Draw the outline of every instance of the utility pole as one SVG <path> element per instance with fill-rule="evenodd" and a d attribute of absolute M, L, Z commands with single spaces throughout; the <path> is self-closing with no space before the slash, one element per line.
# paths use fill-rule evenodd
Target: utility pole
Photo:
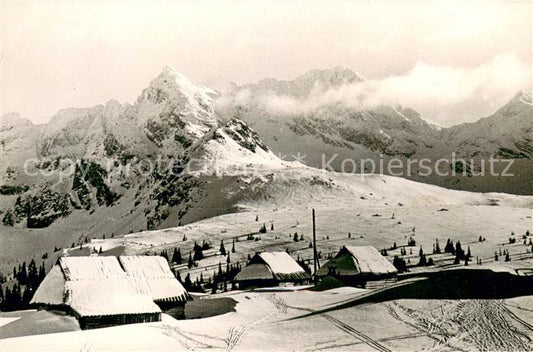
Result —
<path fill-rule="evenodd" d="M 314 271 L 313 272 L 313 276 L 315 284 L 317 284 L 318 280 L 317 275 L 316 277 L 317 270 L 317 266 L 319 266 L 318 261 L 317 251 L 316 244 L 316 234 L 315 215 L 315 211 L 316 210 L 312 209 L 312 215 L 313 235 L 313 267 Z"/>

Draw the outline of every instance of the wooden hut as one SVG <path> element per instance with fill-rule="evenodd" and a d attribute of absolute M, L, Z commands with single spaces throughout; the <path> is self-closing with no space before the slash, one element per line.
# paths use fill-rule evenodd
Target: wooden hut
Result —
<path fill-rule="evenodd" d="M 235 285 L 241 289 L 253 287 L 278 286 L 279 285 L 290 284 L 294 285 L 307 283 L 311 277 L 287 252 L 264 252 L 257 253 L 252 257 L 247 266 L 242 269 L 237 275 L 234 280 Z"/>
<path fill-rule="evenodd" d="M 173 283 L 165 270 L 169 267 L 164 258 L 154 257 L 122 257 L 122 261 L 116 257 L 61 257 L 40 285 L 30 303 L 46 309 L 58 309 L 63 310 L 75 316 L 78 320 L 82 329 L 101 327 L 123 324 L 161 321 L 161 309 L 154 301 L 184 303 L 188 295 L 179 282 L 173 277 Z M 139 268 L 141 264 L 146 264 L 149 269 Z M 160 285 L 161 289 L 156 289 Z"/>
<path fill-rule="evenodd" d="M 348 285 L 368 287 L 376 286 L 375 282 L 384 280 L 391 281 L 395 280 L 397 273 L 397 269 L 372 246 L 343 246 L 337 255 L 322 266 L 317 272 L 317 276 L 321 278 L 328 276 L 334 277 Z"/>

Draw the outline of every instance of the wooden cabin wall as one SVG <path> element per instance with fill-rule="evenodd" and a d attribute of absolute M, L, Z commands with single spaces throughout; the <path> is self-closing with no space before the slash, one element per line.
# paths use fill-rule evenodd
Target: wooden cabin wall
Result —
<path fill-rule="evenodd" d="M 141 314 L 123 314 L 100 316 L 89 316 L 81 317 L 77 320 L 79 320 L 80 328 L 84 330 L 86 329 L 90 329 L 107 327 L 111 326 L 127 324 L 144 323 L 161 321 L 161 313 L 143 313 Z"/>

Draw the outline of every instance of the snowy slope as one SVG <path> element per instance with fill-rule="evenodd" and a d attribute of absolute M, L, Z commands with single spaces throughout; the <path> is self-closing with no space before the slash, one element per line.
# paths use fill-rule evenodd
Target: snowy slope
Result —
<path fill-rule="evenodd" d="M 145 324 L 135 324 L 99 329 L 20 337 L 1 340 L 0 345 L 3 351 L 33 351 L 37 349 L 51 351 L 115 351 L 119 350 L 138 351 L 163 351 L 178 350 L 207 351 L 263 351 L 312 350 L 357 351 L 384 350 L 412 350 L 413 346 L 426 350 L 481 350 L 484 346 L 491 350 L 531 350 L 531 330 L 514 323 L 518 317 L 525 322 L 531 321 L 530 305 L 531 297 L 518 297 L 501 301 L 491 300 L 412 300 L 408 299 L 360 305 L 319 315 L 300 318 L 309 311 L 337 305 L 367 294 L 367 290 L 349 287 L 344 287 L 322 292 L 307 291 L 263 293 L 245 292 L 213 295 L 206 300 L 224 297 L 234 299 L 238 302 L 235 312 L 202 319 L 176 320 L 165 314 L 161 322 Z M 493 332 L 495 327 L 506 335 L 506 339 L 497 338 Z M 484 318 L 480 323 L 476 318 L 480 315 Z"/>
<path fill-rule="evenodd" d="M 298 164 L 283 161 L 273 154 L 270 150 L 259 138 L 256 132 L 251 129 L 242 121 L 236 118 L 234 118 L 211 133 L 190 152 L 189 173 L 193 175 L 227 175 L 242 174 L 260 172 L 269 172 L 296 165 Z"/>
<path fill-rule="evenodd" d="M 501 157 L 521 159 L 533 159 L 533 97 L 532 92 L 520 91 L 505 105 L 490 116 L 481 119 L 473 123 L 466 123 L 443 130 L 443 140 L 452 148 L 462 155 L 468 155 L 479 154 L 484 156 L 497 155 Z"/>

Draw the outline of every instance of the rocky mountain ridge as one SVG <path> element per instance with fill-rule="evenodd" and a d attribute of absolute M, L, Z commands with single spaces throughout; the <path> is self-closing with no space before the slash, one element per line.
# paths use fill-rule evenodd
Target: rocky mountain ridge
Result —
<path fill-rule="evenodd" d="M 310 166 L 323 167 L 323 161 L 335 157 L 331 167 L 338 171 L 342 171 L 342 160 L 359 161 L 368 158 L 378 162 L 382 159 L 429 159 L 434 163 L 440 159 L 465 158 L 479 164 L 481 159 L 488 161 L 490 157 L 513 160 L 510 172 L 519 177 L 503 179 L 499 176 L 488 175 L 474 179 L 470 177 L 420 177 L 417 170 L 406 177 L 451 188 L 479 191 L 493 191 L 524 194 L 533 193 L 533 176 L 530 171 L 533 167 L 533 118 L 532 93 L 520 92 L 504 106 L 490 116 L 473 123 L 467 123 L 447 128 L 438 128 L 428 123 L 417 113 L 411 109 L 399 106 L 364 106 L 365 97 L 355 95 L 346 97 L 345 92 L 357 92 L 357 84 L 363 82 L 355 72 L 344 69 L 329 70 L 315 70 L 301 76 L 292 81 L 264 80 L 254 84 L 235 86 L 220 96 L 217 111 L 222 120 L 237 116 L 254 128 L 275 153 L 289 160 L 300 155 L 305 155 L 305 160 L 299 160 Z M 307 82 L 307 87 L 316 87 L 308 90 L 289 89 L 302 81 Z M 336 79 L 328 86 L 328 81 L 334 71 Z M 278 105 L 296 107 L 293 109 L 279 109 Z M 341 96 L 338 100 L 325 98 Z M 503 171 L 503 165 L 497 172 Z"/>
<path fill-rule="evenodd" d="M 269 182 L 262 176 L 253 182 L 242 178 L 242 170 L 257 171 L 266 174 L 303 164 L 317 167 L 323 153 L 337 153 L 341 156 L 331 164 L 335 170 L 341 157 L 378 158 L 381 153 L 387 158 L 439 157 L 453 151 L 460 151 L 460 157 L 494 155 L 519 160 L 525 172 L 520 185 L 527 190 L 532 175 L 528 169 L 532 154 L 531 121 L 533 108 L 531 94 L 521 92 L 493 115 L 477 122 L 439 130 L 424 121 L 420 115 L 411 109 L 399 106 L 380 106 L 367 110 L 341 104 L 325 105 L 305 113 L 287 114 L 268 110 L 252 99 L 245 104 L 234 103 L 215 110 L 217 92 L 205 87 L 196 85 L 171 67 L 166 68 L 143 90 L 134 104 L 125 104 L 115 101 L 89 108 L 60 110 L 46 125 L 35 125 L 16 114 L 4 116 L 0 136 L 3 164 L 0 174 L 0 217 L 5 226 L 36 228 L 49 226 L 55 222 L 93 214 L 113 213 L 118 232 L 166 227 L 232 211 L 234 201 L 250 194 L 255 182 Z M 363 81 L 359 75 L 347 69 L 336 68 L 331 70 L 314 70 L 292 81 L 264 80 L 255 85 L 234 87 L 231 94 L 236 96 L 244 89 L 259 97 L 264 91 L 299 98 Z M 414 179 L 461 189 L 452 179 L 418 179 Z M 215 209 L 205 207 L 206 201 L 223 204 Z"/>
<path fill-rule="evenodd" d="M 90 108 L 66 109 L 59 112 L 46 125 L 34 125 L 16 115 L 6 115 L 1 134 L 3 167 L 0 173 L 2 188 L 0 216 L 4 225 L 9 226 L 34 228 L 47 227 L 60 218 L 68 218 L 73 214 L 81 212 L 93 213 L 102 208 L 115 208 L 123 201 L 132 203 L 122 205 L 126 213 L 123 218 L 142 217 L 145 228 L 155 228 L 174 214 L 177 222 L 187 211 L 189 201 L 200 192 L 199 182 L 188 174 L 191 158 L 208 159 L 208 153 L 224 156 L 225 164 L 229 166 L 240 155 L 243 162 L 250 163 L 249 157 L 260 151 L 259 163 L 265 155 L 269 161 L 275 158 L 254 132 L 237 118 L 221 125 L 215 118 L 213 100 L 216 92 L 202 86 L 195 85 L 180 73 L 167 66 L 143 91 L 133 105 L 113 101 Z"/>

